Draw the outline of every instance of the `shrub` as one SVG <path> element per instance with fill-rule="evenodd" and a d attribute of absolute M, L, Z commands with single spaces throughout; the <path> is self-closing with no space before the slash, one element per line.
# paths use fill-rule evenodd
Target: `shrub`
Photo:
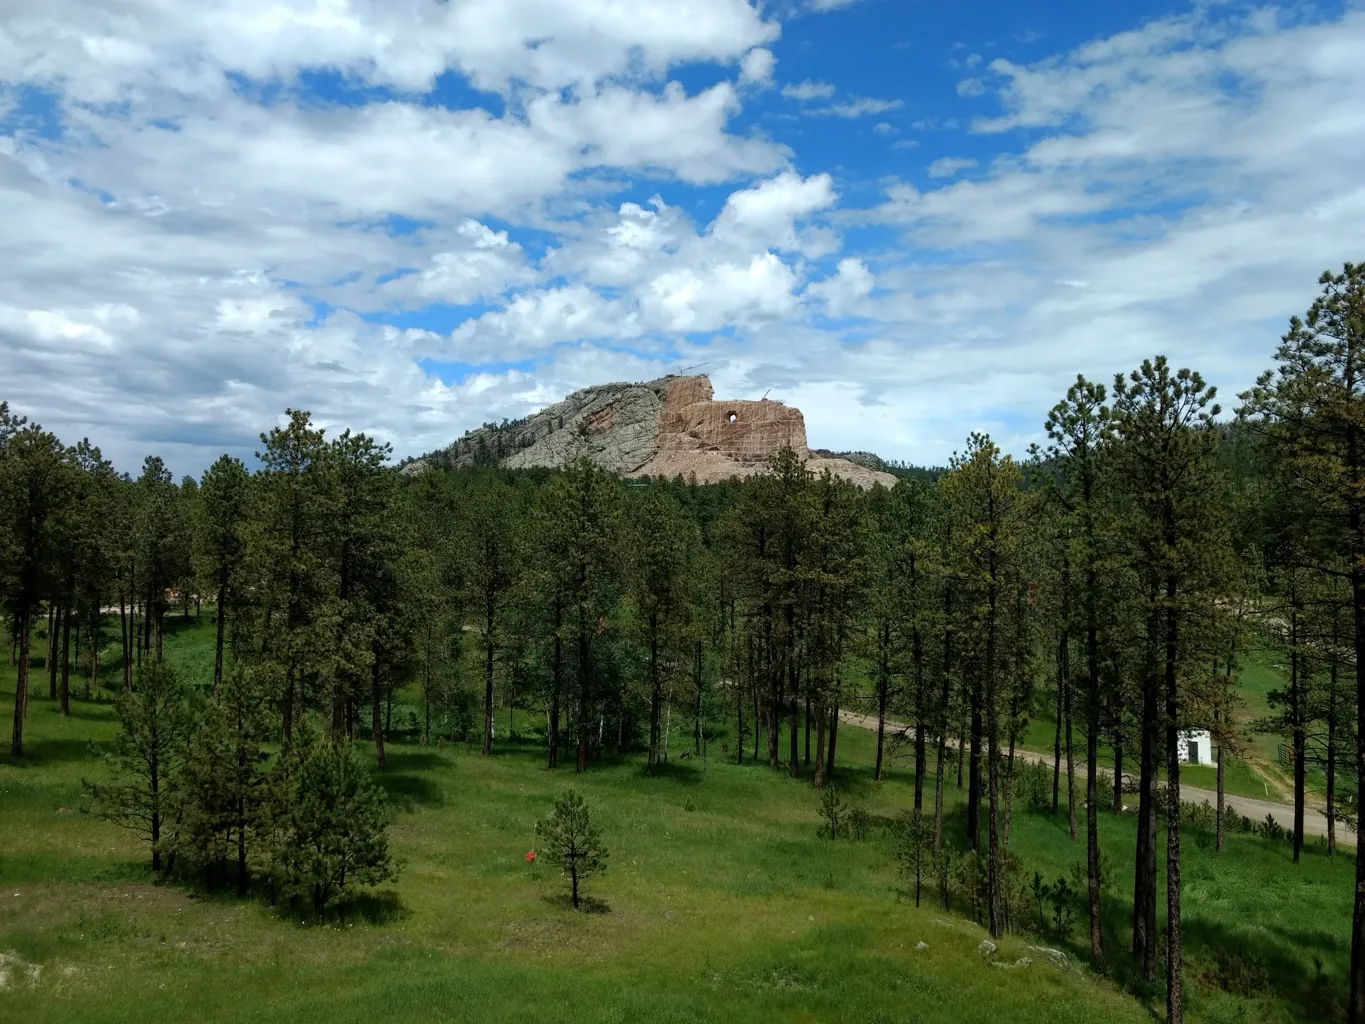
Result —
<path fill-rule="evenodd" d="M 439 709 L 441 731 L 452 739 L 467 740 L 474 734 L 479 709 L 474 693 L 468 688 L 453 684 L 441 694 Z"/>
<path fill-rule="evenodd" d="M 1272 814 L 1267 814 L 1266 819 L 1255 828 L 1255 833 L 1267 839 L 1274 841 L 1281 841 L 1289 834 L 1274 818 Z"/>
<path fill-rule="evenodd" d="M 1032 810 L 1043 810 L 1051 807 L 1052 778 L 1050 770 L 1042 762 L 1027 761 L 1015 764 L 1013 786 L 1014 796 Z"/>
<path fill-rule="evenodd" d="M 1235 943 L 1217 945 L 1209 952 L 1210 959 L 1197 970 L 1210 985 L 1232 994 L 1243 997 L 1255 997 L 1271 988 L 1270 972 L 1265 959 Z"/>
<path fill-rule="evenodd" d="M 1205 799 L 1199 804 L 1187 802 L 1182 802 L 1181 809 L 1181 816 L 1182 824 L 1188 827 L 1209 831 L 1215 831 L 1217 824 L 1217 816 L 1216 809 Z"/>
<path fill-rule="evenodd" d="M 1112 856 L 1104 848 L 1099 853 L 1099 877 L 1101 894 L 1108 895 L 1114 893 L 1117 887 L 1118 877 Z M 1086 860 L 1081 860 L 1074 863 L 1071 872 L 1071 884 L 1079 895 L 1088 897 L 1088 874 Z"/>
<path fill-rule="evenodd" d="M 872 816 L 861 806 L 855 806 L 848 812 L 846 820 L 846 830 L 850 838 L 861 841 L 868 839 L 872 830 L 873 820 Z"/>
<path fill-rule="evenodd" d="M 984 851 L 969 851 L 963 852 L 953 865 L 953 875 L 959 889 L 970 904 L 973 921 L 981 924 L 988 904 L 988 873 Z"/>

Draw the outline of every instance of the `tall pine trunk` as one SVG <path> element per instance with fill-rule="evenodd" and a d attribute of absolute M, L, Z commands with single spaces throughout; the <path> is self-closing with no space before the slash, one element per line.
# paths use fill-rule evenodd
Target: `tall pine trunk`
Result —
<path fill-rule="evenodd" d="M 19 658 L 16 685 L 11 747 L 11 755 L 16 760 L 23 757 L 23 727 L 26 710 L 30 663 L 31 611 L 25 607 L 20 614 L 17 631 L 19 635 Z"/>
<path fill-rule="evenodd" d="M 884 621 L 878 632 L 878 717 L 874 777 L 874 781 L 883 781 L 883 758 L 886 711 L 889 697 L 888 660 L 889 637 L 890 623 Z"/>
<path fill-rule="evenodd" d="M 1225 800 L 1225 788 L 1224 743 L 1220 737 L 1216 761 L 1216 839 L 1215 846 L 1216 852 L 1222 852 L 1224 848 Z M 1215 726 L 1220 725 L 1221 713 L 1215 708 L 1214 715 Z"/>
<path fill-rule="evenodd" d="M 1349 1021 L 1353 1024 L 1365 1024 L 1365 827 L 1358 827 L 1356 833 L 1356 862 L 1351 947 Z M 1356 766 L 1359 792 L 1365 791 L 1365 563 L 1360 552 L 1353 560 L 1351 570 L 1357 717 L 1356 744 Z M 1359 539 L 1364 525 L 1359 504 L 1352 502 L 1350 509 L 1351 537 Z M 1355 451 L 1356 443 L 1353 432 L 1351 442 L 1351 465 L 1358 475 L 1361 458 Z"/>
<path fill-rule="evenodd" d="M 698 754 L 702 753 L 702 716 L 704 667 L 702 642 L 699 637 L 695 640 L 694 657 L 694 674 L 695 696 L 694 721 L 694 753 Z"/>
<path fill-rule="evenodd" d="M 219 701 L 222 671 L 226 616 L 227 590 L 226 580 L 220 580 L 217 595 L 215 614 L 216 625 L 214 670 L 212 696 L 215 704 Z"/>
<path fill-rule="evenodd" d="M 1062 648 L 1065 642 L 1065 632 L 1064 629 L 1059 638 L 1056 656 L 1056 669 L 1057 673 L 1054 739 L 1054 757 L 1051 813 L 1056 816 L 1060 805 L 1060 787 L 1062 756 L 1063 714 L 1064 701 L 1063 692 L 1064 685 Z"/>
<path fill-rule="evenodd" d="M 1112 782 L 1112 813 L 1116 815 L 1121 814 L 1123 810 L 1123 783 L 1124 757 L 1122 741 L 1115 736 L 1113 747 L 1114 755 L 1114 774 Z"/>
<path fill-rule="evenodd" d="M 548 736 L 547 769 L 557 768 L 558 746 L 560 723 L 560 697 L 562 685 L 563 660 L 562 643 L 560 632 L 562 625 L 562 606 L 557 598 L 554 603 L 554 632 L 552 646 L 551 685 L 551 703 L 549 715 Z"/>
<path fill-rule="evenodd" d="M 835 702 L 830 711 L 829 739 L 826 760 L 826 767 L 825 774 L 828 779 L 832 779 L 835 773 L 837 739 L 839 720 L 839 698 L 836 690 Z"/>
<path fill-rule="evenodd" d="M 119 592 L 120 626 L 121 654 L 124 690 L 126 692 L 131 690 L 131 663 L 129 637 L 129 624 L 127 620 L 125 593 L 121 586 Z"/>
<path fill-rule="evenodd" d="M 381 711 L 381 687 L 380 658 L 375 656 L 371 671 L 371 712 L 372 738 L 374 743 L 377 765 L 380 770 L 386 770 L 385 739 Z"/>
<path fill-rule="evenodd" d="M 790 687 L 792 706 L 789 731 L 789 777 L 794 778 L 799 774 L 798 757 L 798 711 L 799 673 L 791 648 L 790 633 L 789 635 L 788 662 L 788 680 Z"/>
<path fill-rule="evenodd" d="M 49 699 L 57 700 L 57 675 L 56 664 L 60 623 L 57 601 L 51 601 L 49 605 L 48 614 L 47 637 L 44 654 L 43 668 L 49 675 Z"/>
<path fill-rule="evenodd" d="M 1298 610 L 1293 607 L 1290 614 L 1291 675 L 1290 688 L 1291 744 L 1294 763 L 1293 770 L 1294 803 L 1293 820 L 1292 856 L 1295 863 L 1300 862 L 1303 843 L 1305 791 L 1305 750 L 1304 703 L 1302 693 L 1302 676 L 1304 671 L 1299 654 Z"/>
<path fill-rule="evenodd" d="M 779 765 L 779 731 L 780 721 L 779 717 L 781 693 L 782 668 L 779 660 L 773 657 L 774 648 L 771 623 L 769 623 L 768 630 L 766 656 L 769 691 L 767 734 L 770 769 L 777 769 Z"/>
<path fill-rule="evenodd" d="M 1069 825 L 1069 834 L 1072 841 L 1076 841 L 1077 835 L 1075 775 L 1072 706 L 1072 690 L 1068 672 L 1068 681 L 1065 693 L 1065 746 Z"/>
<path fill-rule="evenodd" d="M 823 707 L 817 706 L 816 711 L 817 720 L 816 731 L 816 753 L 814 787 L 822 788 L 825 781 L 825 774 L 824 770 L 827 733 L 827 714 Z"/>
<path fill-rule="evenodd" d="M 651 688 L 649 748 L 647 755 L 647 772 L 652 772 L 660 762 L 661 722 L 662 716 L 662 683 L 659 669 L 658 634 L 657 612 L 652 612 L 650 618 L 650 656 L 649 671 Z"/>
<path fill-rule="evenodd" d="M 1153 662 L 1157 643 L 1158 620 L 1154 611 L 1149 614 L 1147 663 L 1142 684 L 1141 745 L 1139 781 L 1139 813 L 1135 870 L 1133 914 L 1133 956 L 1142 963 L 1145 981 L 1155 981 L 1157 967 L 1156 916 L 1155 912 L 1156 846 L 1157 835 L 1155 793 L 1158 746 L 1158 683 Z M 1156 600 L 1152 594 L 1148 606 L 1155 608 Z"/>
<path fill-rule="evenodd" d="M 914 809 L 922 812 L 924 781 L 927 765 L 926 739 L 927 697 L 925 690 L 923 644 L 917 619 L 912 626 L 912 671 L 914 691 L 915 719 L 915 776 Z M 887 641 L 888 649 L 890 645 L 888 634 Z M 885 673 L 889 676 L 889 666 Z"/>
<path fill-rule="evenodd" d="M 494 687 L 495 641 L 494 629 L 495 619 L 495 600 L 490 587 L 485 596 L 485 630 L 484 634 L 485 656 L 485 689 L 484 722 L 482 753 L 490 756 L 492 752 L 494 721 Z"/>
<path fill-rule="evenodd" d="M 803 762 L 805 766 L 809 766 L 811 761 L 811 738 L 812 706 L 808 692 L 804 702 L 804 714 L 803 718 L 804 728 L 804 741 Z M 809 678 L 807 684 L 809 690 Z"/>
<path fill-rule="evenodd" d="M 580 603 L 578 624 L 579 684 L 578 705 L 576 709 L 576 720 L 578 736 L 576 766 L 576 773 L 584 773 L 587 768 L 589 742 L 590 668 L 590 640 L 585 608 Z M 585 581 L 581 587 L 587 587 Z M 586 568 L 582 571 L 586 574 Z"/>
<path fill-rule="evenodd" d="M 998 702 L 996 675 L 996 633 L 997 597 L 995 581 L 998 567 L 992 562 L 989 569 L 992 582 L 989 589 L 988 602 L 985 668 L 986 675 L 985 698 L 987 757 L 988 816 L 988 923 L 992 937 L 998 937 L 1004 934 L 1004 861 L 1000 833 L 999 739 Z"/>
<path fill-rule="evenodd" d="M 1087 775 L 1086 788 L 1087 884 L 1088 919 L 1090 938 L 1090 962 L 1093 971 L 1100 972 L 1104 965 L 1101 907 L 1100 855 L 1098 833 L 1098 777 L 1099 771 L 1098 738 L 1100 726 L 1100 684 L 1098 622 L 1098 579 L 1093 564 L 1094 557 L 1093 530 L 1088 528 L 1087 533 L 1090 543 L 1089 564 L 1086 576 L 1086 654 L 1087 662 L 1086 729 L 1087 738 L 1086 759 Z M 1090 506 L 1091 496 L 1088 477 L 1084 494 L 1087 510 Z"/>
<path fill-rule="evenodd" d="M 1177 675 L 1178 633 L 1177 584 L 1172 575 L 1166 585 L 1165 700 L 1167 775 L 1167 850 L 1166 864 L 1167 920 L 1166 965 L 1167 975 L 1167 1024 L 1180 1024 L 1183 1020 L 1183 946 L 1181 925 L 1180 802 L 1180 765 L 1178 747 L 1178 680 Z M 1174 523 L 1168 510 L 1168 550 L 1175 548 Z"/>
<path fill-rule="evenodd" d="M 944 621 L 942 635 L 943 658 L 941 668 L 941 685 L 937 713 L 938 742 L 936 774 L 934 850 L 936 856 L 941 853 L 943 838 L 944 801 L 944 777 L 946 764 L 951 696 L 951 673 L 953 649 L 952 612 L 952 587 L 944 587 Z M 946 880 L 941 878 L 940 893 L 941 900 L 946 909 L 948 903 Z"/>
<path fill-rule="evenodd" d="M 1330 690 L 1326 745 L 1327 760 L 1326 773 L 1326 788 L 1327 856 L 1333 856 L 1336 851 L 1336 839 L 1335 818 L 1336 808 L 1335 795 L 1336 783 L 1337 731 L 1337 681 L 1336 648 L 1334 640 L 1333 651 L 1333 659 L 1330 666 Z"/>
<path fill-rule="evenodd" d="M 70 688 L 69 682 L 71 662 L 71 597 L 69 589 L 62 611 L 62 626 L 60 662 L 60 706 L 61 714 L 66 717 L 70 716 L 69 692 Z"/>
<path fill-rule="evenodd" d="M 984 727 L 982 713 L 982 689 L 979 679 L 973 682 L 970 721 L 970 760 L 968 774 L 968 804 L 966 824 L 968 845 L 973 850 L 980 850 L 980 821 L 982 790 L 982 735 Z"/>

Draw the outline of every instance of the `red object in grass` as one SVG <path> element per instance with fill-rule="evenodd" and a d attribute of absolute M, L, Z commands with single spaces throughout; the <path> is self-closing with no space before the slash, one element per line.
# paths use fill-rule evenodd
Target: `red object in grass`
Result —
<path fill-rule="evenodd" d="M 535 854 L 533 850 L 527 852 L 525 859 L 528 863 L 534 862 L 535 858 Z"/>

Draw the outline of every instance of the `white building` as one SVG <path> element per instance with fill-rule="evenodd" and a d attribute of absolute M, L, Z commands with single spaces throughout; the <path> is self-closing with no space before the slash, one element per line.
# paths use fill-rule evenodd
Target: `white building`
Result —
<path fill-rule="evenodd" d="M 1182 763 L 1195 764 L 1212 764 L 1214 759 L 1211 735 L 1207 730 L 1192 729 L 1180 731 L 1177 743 L 1178 758 Z"/>

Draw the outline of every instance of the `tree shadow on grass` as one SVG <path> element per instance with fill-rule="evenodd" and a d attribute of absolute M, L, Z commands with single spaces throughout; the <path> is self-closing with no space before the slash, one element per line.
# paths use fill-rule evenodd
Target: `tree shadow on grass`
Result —
<path fill-rule="evenodd" d="M 585 914 L 606 915 L 611 913 L 611 907 L 603 900 L 580 893 L 579 906 L 576 912 Z M 571 895 L 567 892 L 548 894 L 542 897 L 544 902 L 559 909 L 574 912 Z"/>
<path fill-rule="evenodd" d="M 117 724 L 118 720 L 113 699 L 76 698 L 73 694 L 69 719 L 85 722 Z"/>
<path fill-rule="evenodd" d="M 316 914 L 307 900 L 297 900 L 276 905 L 273 910 L 280 919 L 294 922 L 303 927 L 330 926 L 345 926 L 361 923 L 373 925 L 387 924 L 409 919 L 412 915 L 411 910 L 404 906 L 395 890 L 353 892 Z"/>
<path fill-rule="evenodd" d="M 98 756 L 90 740 L 83 738 L 43 738 L 45 739 L 27 739 L 24 744 L 24 756 L 20 759 L 7 759 L 4 763 L 21 768 L 35 768 L 63 761 L 96 761 Z"/>
<path fill-rule="evenodd" d="M 390 890 L 358 893 L 328 908 L 319 916 L 319 920 L 335 924 L 357 923 L 362 922 L 373 925 L 392 923 L 408 919 L 413 913 L 402 904 L 396 891 Z"/>
<path fill-rule="evenodd" d="M 442 754 L 432 750 L 410 749 L 389 746 L 385 752 L 387 770 L 400 772 L 409 771 L 426 770 L 448 766 L 448 760 Z"/>
<path fill-rule="evenodd" d="M 1282 1002 L 1291 1017 L 1305 1022 L 1344 1019 L 1348 989 L 1346 977 L 1335 977 L 1323 968 L 1323 961 L 1334 954 L 1340 957 L 1343 938 L 1318 930 L 1272 928 L 1275 938 L 1202 919 L 1182 921 L 1187 982 L 1246 998 L 1274 998 Z M 1305 954 L 1315 961 L 1315 970 L 1306 969 Z"/>
<path fill-rule="evenodd" d="M 694 766 L 671 761 L 667 763 L 660 763 L 655 765 L 651 774 L 645 777 L 655 780 L 666 781 L 688 786 L 699 786 L 703 781 L 704 777 L 700 764 Z M 641 763 L 640 770 L 643 777 L 645 773 L 645 765 Z"/>
<path fill-rule="evenodd" d="M 430 807 L 439 807 L 444 805 L 444 796 L 440 787 L 431 779 L 422 775 L 407 773 L 382 772 L 375 775 L 375 781 L 385 792 L 391 805 L 403 811 L 412 811 L 419 805 Z"/>
<path fill-rule="evenodd" d="M 864 799 L 875 790 L 876 785 L 871 768 L 837 765 L 834 774 L 829 778 L 842 796 L 857 799 Z M 813 766 L 812 773 L 806 780 L 813 781 Z"/>

